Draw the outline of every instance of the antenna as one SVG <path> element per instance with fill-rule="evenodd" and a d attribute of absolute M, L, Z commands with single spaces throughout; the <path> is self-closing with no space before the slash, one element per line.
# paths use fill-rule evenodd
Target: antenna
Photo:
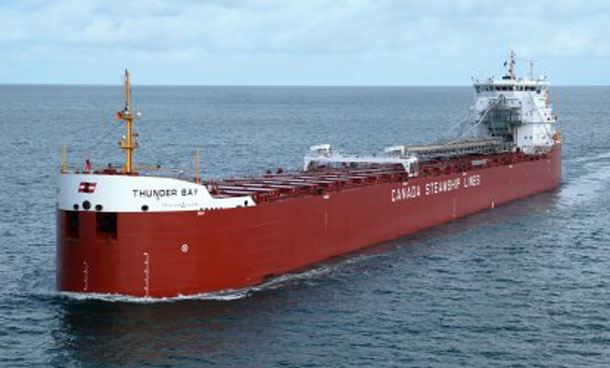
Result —
<path fill-rule="evenodd" d="M 535 62 L 538 62 L 535 60 L 529 60 L 529 76 L 530 80 L 533 80 L 534 78 L 534 66 Z"/>
<path fill-rule="evenodd" d="M 514 68 L 516 64 L 516 56 L 513 50 L 511 49 L 508 62 L 509 66 L 509 73 L 511 81 L 512 81 L 515 79 Z"/>

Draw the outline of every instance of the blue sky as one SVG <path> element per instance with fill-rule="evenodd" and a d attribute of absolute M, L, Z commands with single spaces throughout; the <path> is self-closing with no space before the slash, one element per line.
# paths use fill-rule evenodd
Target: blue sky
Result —
<path fill-rule="evenodd" d="M 610 1 L 592 0 L 510 0 L 401 1 L 379 0 L 166 0 L 131 1 L 127 0 L 77 0 L 55 1 L 31 0 L 0 0 L 0 83 L 60 83 L 117 84 L 123 67 L 131 68 L 135 84 L 201 85 L 468 85 L 472 76 L 484 77 L 500 74 L 508 51 L 514 48 L 524 74 L 527 70 L 526 60 L 537 60 L 536 74 L 547 74 L 555 85 L 610 85 Z"/>

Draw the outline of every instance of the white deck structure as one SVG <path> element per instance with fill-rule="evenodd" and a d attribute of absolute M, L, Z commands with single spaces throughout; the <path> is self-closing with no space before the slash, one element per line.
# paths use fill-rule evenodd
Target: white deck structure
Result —
<path fill-rule="evenodd" d="M 515 76 L 514 68 L 516 64 L 515 55 L 511 52 L 509 59 L 505 64 L 508 68 L 508 74 L 499 79 L 490 78 L 483 80 L 474 79 L 475 98 L 470 119 L 465 125 L 460 138 L 464 139 L 484 137 L 501 137 L 512 143 L 526 153 L 534 153 L 541 149 L 552 146 L 556 140 L 557 128 L 557 116 L 553 114 L 550 99 L 550 84 L 544 75 L 534 79 L 532 68 L 529 77 L 519 78 Z"/>
<path fill-rule="evenodd" d="M 318 165 L 373 163 L 382 164 L 392 163 L 401 164 L 411 176 L 417 176 L 418 159 L 458 156 L 465 154 L 488 154 L 519 150 L 527 154 L 533 154 L 549 150 L 560 138 L 557 128 L 557 116 L 553 115 L 549 89 L 550 85 L 545 76 L 533 78 L 533 65 L 530 66 L 530 75 L 526 78 L 517 78 L 515 74 L 516 56 L 512 51 L 505 65 L 508 73 L 500 79 L 489 78 L 485 80 L 472 80 L 475 91 L 474 101 L 469 118 L 462 123 L 461 131 L 457 140 L 429 145 L 413 147 L 399 145 L 388 147 L 382 156 L 361 156 L 343 155 L 331 152 L 330 144 L 311 146 L 309 154 L 305 158 L 305 171 Z"/>

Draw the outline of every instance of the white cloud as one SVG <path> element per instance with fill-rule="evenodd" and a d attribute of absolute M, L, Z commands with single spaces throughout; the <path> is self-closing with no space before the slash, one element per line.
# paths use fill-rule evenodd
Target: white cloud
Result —
<path fill-rule="evenodd" d="M 561 30 L 551 38 L 550 42 L 548 42 L 546 48 L 548 53 L 556 55 L 569 55 L 573 56 L 591 52 L 595 49 L 592 48 L 594 40 L 594 36 L 591 32 L 584 30 Z"/>
<path fill-rule="evenodd" d="M 68 0 L 53 2 L 27 0 L 0 3 L 0 46 L 5 60 L 36 64 L 51 60 L 111 63 L 113 58 L 129 56 L 139 60 L 171 63 L 177 60 L 196 62 L 200 60 L 226 64 L 228 58 L 247 59 L 254 64 L 270 56 L 301 68 L 300 60 L 306 58 L 322 65 L 335 62 L 381 59 L 379 63 L 389 62 L 399 65 L 406 62 L 424 67 L 433 59 L 445 60 L 453 66 L 480 63 L 491 58 L 497 63 L 511 45 L 525 58 L 580 57 L 606 57 L 610 55 L 609 24 L 610 5 L 600 1 L 559 0 L 551 1 L 512 0 L 508 1 L 483 0 L 435 1 L 349 0 L 339 1 L 313 0 L 212 0 L 202 1 Z"/>

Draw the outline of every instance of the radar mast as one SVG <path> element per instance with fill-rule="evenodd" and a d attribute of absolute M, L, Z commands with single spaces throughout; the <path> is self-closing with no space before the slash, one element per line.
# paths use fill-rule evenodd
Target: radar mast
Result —
<path fill-rule="evenodd" d="M 510 77 L 510 80 L 514 82 L 515 78 L 514 68 L 516 64 L 516 56 L 513 50 L 512 49 L 509 56 L 509 60 L 504 64 L 506 65 L 508 64 L 509 73 Z"/>

